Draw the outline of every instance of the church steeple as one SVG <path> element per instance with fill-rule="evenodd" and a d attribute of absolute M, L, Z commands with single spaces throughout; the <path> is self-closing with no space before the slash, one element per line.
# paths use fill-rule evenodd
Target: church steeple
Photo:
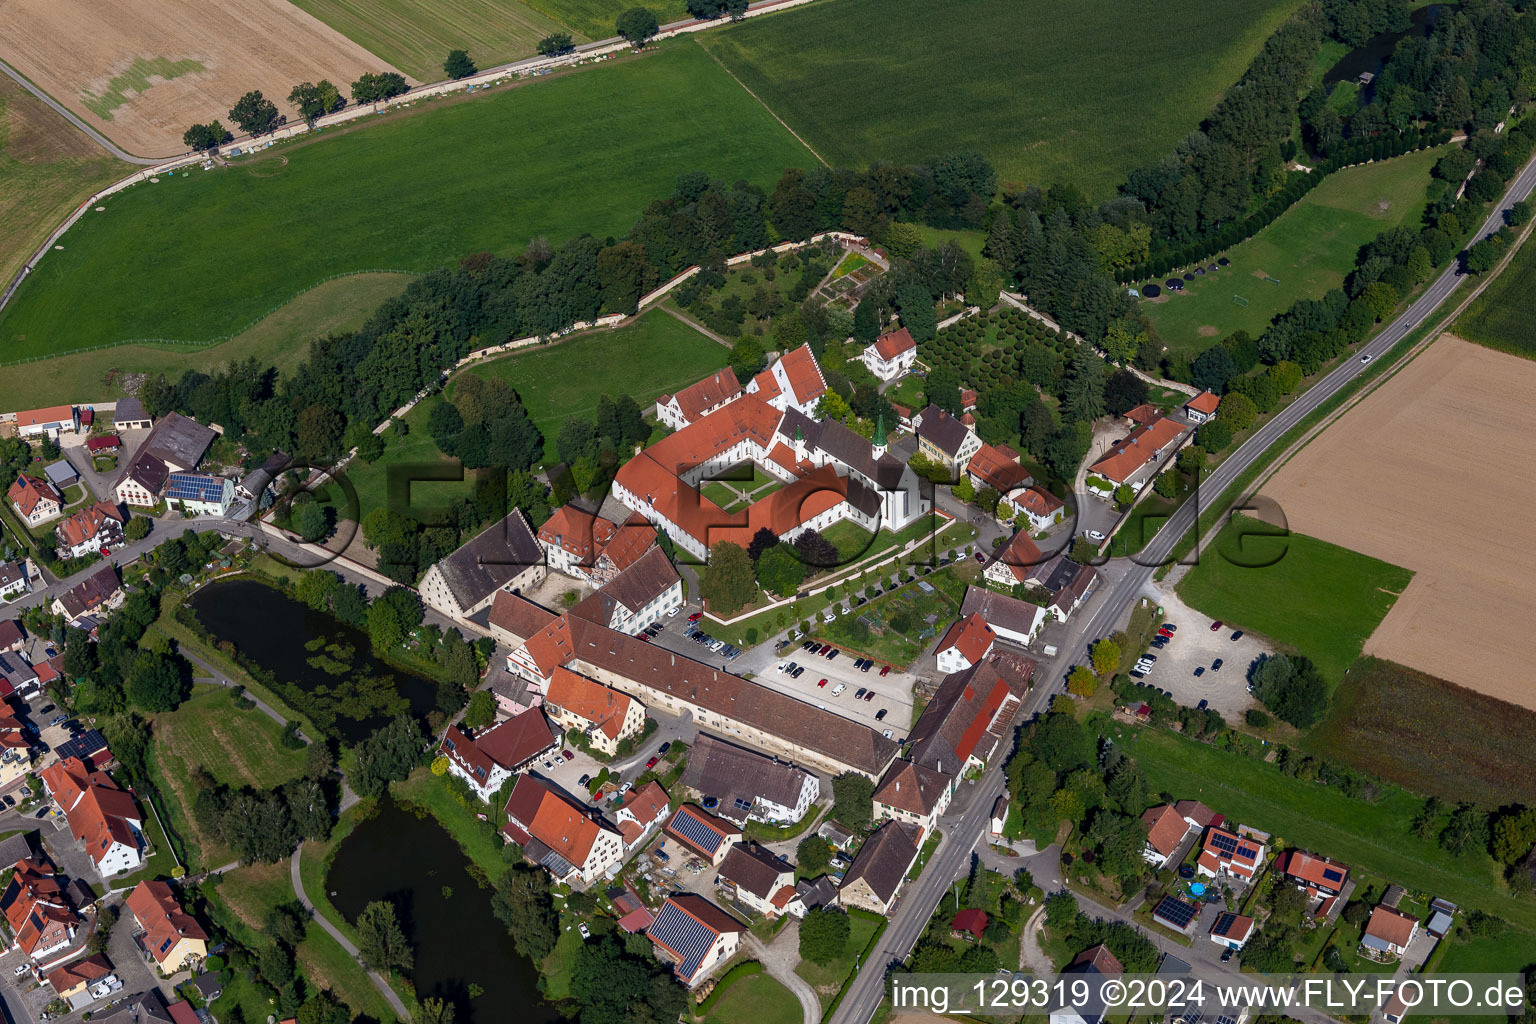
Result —
<path fill-rule="evenodd" d="M 877 415 L 877 422 L 873 440 L 873 454 L 877 459 L 887 453 L 887 441 L 882 412 Z"/>

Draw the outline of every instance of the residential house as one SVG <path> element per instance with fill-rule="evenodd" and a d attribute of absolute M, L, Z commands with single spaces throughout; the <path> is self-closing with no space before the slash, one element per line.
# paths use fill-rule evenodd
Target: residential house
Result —
<path fill-rule="evenodd" d="M 978 586 L 972 586 L 967 589 L 960 613 L 962 618 L 979 614 L 996 635 L 998 640 L 1026 646 L 1032 643 L 1048 616 L 1044 606 L 1025 601 Z"/>
<path fill-rule="evenodd" d="M 495 594 L 488 614 L 487 625 L 494 638 L 510 647 L 518 647 L 558 618 L 554 613 L 520 595 L 498 590 Z"/>
<path fill-rule="evenodd" d="M 955 776 L 906 760 L 896 760 L 873 793 L 873 816 L 876 821 L 886 819 L 916 824 L 925 836 L 936 826 L 938 819 L 948 807 L 954 794 Z"/>
<path fill-rule="evenodd" d="M 66 757 L 43 769 L 41 779 L 49 796 L 66 816 L 71 833 L 89 855 L 104 878 L 139 868 L 142 863 L 142 817 L 132 793 L 119 787 L 104 771 L 88 769 L 78 757 Z"/>
<path fill-rule="evenodd" d="M 62 493 L 79 482 L 79 475 L 73 466 L 65 459 L 61 459 L 44 467 L 44 474 L 46 478 L 58 492 Z"/>
<path fill-rule="evenodd" d="M 1416 917 L 1384 904 L 1375 907 L 1363 931 L 1360 946 L 1367 954 L 1379 958 L 1389 954 L 1400 956 L 1406 951 L 1418 931 L 1419 923 Z"/>
<path fill-rule="evenodd" d="M 967 908 L 956 913 L 950 923 L 950 932 L 952 936 L 978 942 L 983 940 L 985 930 L 990 920 L 985 911 L 974 908 Z"/>
<path fill-rule="evenodd" d="M 741 825 L 751 820 L 780 825 L 800 822 L 819 796 L 819 782 L 817 776 L 778 759 L 769 758 L 701 731 L 690 749 L 680 784 L 697 793 L 700 799 L 713 804 L 715 814 Z"/>
<path fill-rule="evenodd" d="M 787 907 L 792 916 L 803 917 L 806 911 L 823 907 L 829 907 L 838 905 L 839 896 L 836 880 L 825 874 L 812 879 L 801 879 L 796 884 L 796 894 Z"/>
<path fill-rule="evenodd" d="M 63 405 L 39 409 L 22 411 L 16 414 L 16 434 L 23 439 L 46 438 L 58 440 L 61 435 L 78 432 L 82 425 L 80 415 L 72 405 Z"/>
<path fill-rule="evenodd" d="M 744 925 L 703 897 L 692 893 L 679 893 L 668 898 L 662 905 L 645 934 L 652 940 L 657 958 L 672 965 L 675 974 L 687 987 L 693 987 L 706 978 L 715 967 L 731 958 L 739 947 Z"/>
<path fill-rule="evenodd" d="M 1073 999 L 1060 1006 L 1049 1010 L 1050 1024 L 1102 1024 L 1108 1008 L 1100 995 L 1099 986 L 1092 980 L 1098 978 L 1116 978 L 1125 972 L 1122 965 L 1105 944 L 1099 944 L 1082 952 L 1062 971 L 1061 975 L 1086 976 L 1089 980 L 1087 999 Z"/>
<path fill-rule="evenodd" d="M 716 868 L 721 864 L 733 844 L 743 839 L 739 828 L 693 804 L 684 804 L 678 808 L 664 827 L 663 833 Z"/>
<path fill-rule="evenodd" d="M 548 520 L 538 529 L 537 538 L 549 569 L 580 579 L 586 578 L 582 568 L 591 565 L 601 547 L 609 541 L 617 529 L 616 525 L 606 518 L 573 504 L 567 504 L 555 510 Z"/>
<path fill-rule="evenodd" d="M 1006 588 L 1028 583 L 1037 575 L 1039 568 L 1049 560 L 1035 543 L 1026 530 L 1018 530 L 1008 542 L 999 547 L 983 567 L 983 576 L 990 582 Z"/>
<path fill-rule="evenodd" d="M 449 727 L 440 746 L 440 752 L 448 758 L 448 768 L 452 774 L 465 780 L 480 799 L 489 802 L 509 777 L 558 746 L 541 709 L 535 708 L 501 722 L 472 738 L 456 726 Z"/>
<path fill-rule="evenodd" d="M 54 969 L 44 976 L 44 980 L 53 990 L 58 998 L 69 1003 L 85 993 L 91 986 L 106 983 L 108 978 L 114 978 L 112 965 L 103 954 L 96 954 Z M 82 1000 L 82 1005 L 89 1000 Z"/>
<path fill-rule="evenodd" d="M 614 814 L 615 824 L 623 838 L 626 855 L 641 845 L 654 829 L 665 821 L 670 810 L 669 796 L 657 781 L 653 780 L 641 787 L 632 788 L 623 798 Z"/>
<path fill-rule="evenodd" d="M 950 776 L 958 776 L 973 768 L 982 768 L 1008 737 L 1011 741 L 1013 717 L 1028 692 L 1038 663 L 1011 653 L 997 652 L 967 670 L 949 675 L 942 681 L 909 736 L 909 760 Z"/>
<path fill-rule="evenodd" d="M 1256 876 L 1264 861 L 1266 849 L 1263 843 L 1219 827 L 1212 827 L 1206 833 L 1202 850 L 1196 862 L 1196 873 L 1214 878 L 1224 874 L 1243 881 L 1250 881 Z"/>
<path fill-rule="evenodd" d="M 978 492 L 989 487 L 1005 498 L 1016 492 L 1028 488 L 1033 482 L 1033 478 L 1020 464 L 1017 454 L 1010 449 L 982 443 L 972 456 L 967 465 L 967 477 Z M 1017 515 L 1017 508 L 1012 513 Z"/>
<path fill-rule="evenodd" d="M 1143 402 L 1124 413 L 1124 418 L 1134 426 L 1140 426 L 1151 422 L 1163 414 L 1156 406 Z"/>
<path fill-rule="evenodd" d="M 909 822 L 890 820 L 876 829 L 859 850 L 839 886 L 839 901 L 846 906 L 857 906 L 884 916 L 889 914 L 908 872 L 916 861 L 923 833 L 919 826 Z"/>
<path fill-rule="evenodd" d="M 1152 911 L 1153 920 L 1181 934 L 1188 934 L 1200 914 L 1200 905 L 1189 902 L 1175 895 L 1170 894 L 1163 897 Z"/>
<path fill-rule="evenodd" d="M 113 455 L 121 449 L 122 445 L 121 438 L 115 434 L 111 434 L 88 438 L 85 446 L 89 455 L 93 458 L 98 456 Z"/>
<path fill-rule="evenodd" d="M 1137 428 L 1125 438 L 1115 441 L 1108 452 L 1089 467 L 1089 474 L 1108 480 L 1112 485 L 1126 485 L 1138 493 L 1152 478 L 1160 462 L 1167 453 L 1175 449 L 1184 435 L 1185 425 L 1163 416 L 1148 424 Z"/>
<path fill-rule="evenodd" d="M 1212 826 L 1222 826 L 1225 817 L 1215 812 L 1201 802 L 1192 800 L 1181 800 L 1174 804 L 1175 810 L 1183 817 L 1190 828 L 1203 830 Z"/>
<path fill-rule="evenodd" d="M 1255 928 L 1255 919 L 1232 912 L 1223 912 L 1217 916 L 1210 933 L 1211 940 L 1217 944 L 1239 951 L 1252 936 Z"/>
<path fill-rule="evenodd" d="M 125 397 L 117 400 L 113 416 L 113 428 L 119 432 L 135 429 L 151 429 L 154 421 L 147 413 L 139 399 L 131 397 Z"/>
<path fill-rule="evenodd" d="M 110 564 L 103 564 L 100 568 L 74 587 L 54 599 L 51 606 L 53 612 L 64 616 L 69 623 L 73 624 L 85 616 L 119 607 L 125 598 L 115 568 Z"/>
<path fill-rule="evenodd" d="M 106 502 L 96 502 L 62 521 L 55 529 L 56 549 L 63 558 L 78 558 L 101 550 L 119 547 L 125 543 L 124 530 L 125 517 L 117 505 Z"/>
<path fill-rule="evenodd" d="M 664 551 L 658 546 L 653 546 L 636 561 L 597 591 L 575 606 L 569 614 L 596 622 L 618 632 L 634 634 L 680 609 L 683 603 L 683 590 L 681 578 Z"/>
<path fill-rule="evenodd" d="M 151 987 L 145 991 L 113 1003 L 110 1008 L 94 1013 L 91 1024 L 183 1024 L 171 1014 L 165 998 L 157 987 Z M 290 1020 L 281 1024 L 293 1024 Z"/>
<path fill-rule="evenodd" d="M 1027 587 L 1036 588 L 1050 599 L 1045 608 L 1047 615 L 1059 622 L 1065 622 L 1090 596 L 1098 580 L 1097 571 L 1091 566 L 1074 562 L 1063 552 L 1046 558 L 1021 531 L 984 569 L 984 574 L 989 581 L 1010 587 L 1021 584 Z"/>
<path fill-rule="evenodd" d="M 822 822 L 817 830 L 817 835 L 826 840 L 835 852 L 849 849 L 855 837 L 853 831 L 845 827 L 829 817 Z"/>
<path fill-rule="evenodd" d="M 950 626 L 934 650 L 938 671 L 947 674 L 963 671 L 972 667 L 992 651 L 997 635 L 982 615 L 973 613 L 958 620 Z"/>
<path fill-rule="evenodd" d="M 931 403 L 923 410 L 917 422 L 918 452 L 933 462 L 945 466 L 953 476 L 966 469 L 982 446 L 979 436 L 958 419 Z"/>
<path fill-rule="evenodd" d="M 792 409 L 805 416 L 815 416 L 819 399 L 827 390 L 825 379 L 808 343 L 782 355 L 749 382 L 744 390 L 781 412 Z"/>
<path fill-rule="evenodd" d="M 498 718 L 511 717 L 521 714 L 529 709 L 542 706 L 543 695 L 535 690 L 529 681 L 508 671 L 503 664 L 495 664 L 489 670 L 485 678 L 485 689 L 492 694 L 496 701 Z"/>
<path fill-rule="evenodd" d="M 27 641 L 26 633 L 20 621 L 16 619 L 0 619 L 0 652 L 15 651 L 22 651 Z"/>
<path fill-rule="evenodd" d="M 1338 896 L 1347 884 L 1349 868 L 1327 858 L 1296 850 L 1291 850 L 1281 854 L 1276 859 L 1274 868 L 1302 889 L 1312 898 Z"/>
<path fill-rule="evenodd" d="M 34 666 L 22 655 L 16 652 L 0 653 L 0 697 L 8 697 L 15 693 L 27 698 L 38 690 L 39 676 Z"/>
<path fill-rule="evenodd" d="M 527 773 L 518 776 L 506 808 L 509 819 L 502 831 L 521 846 L 525 859 L 545 868 L 556 880 L 580 887 L 588 886 L 620 865 L 624 852 L 623 836 L 592 811 L 578 804 L 544 780 Z"/>
<path fill-rule="evenodd" d="M 13 507 L 29 528 L 37 526 L 60 515 L 63 497 L 46 479 L 20 474 L 8 490 L 8 498 Z"/>
<path fill-rule="evenodd" d="M 31 582 L 27 568 L 27 560 L 10 562 L 0 561 L 0 601 L 10 601 L 31 591 Z"/>
<path fill-rule="evenodd" d="M 193 968 L 207 956 L 208 935 L 194 917 L 184 911 L 167 882 L 148 879 L 139 883 L 126 897 L 125 904 L 141 931 L 136 937 L 137 944 L 154 959 L 162 975 L 169 976 L 185 969 Z"/>
<path fill-rule="evenodd" d="M 906 326 L 882 335 L 873 343 L 864 348 L 861 358 L 869 371 L 882 381 L 895 380 L 909 373 L 916 359 L 917 345 Z"/>
<path fill-rule="evenodd" d="M 741 397 L 743 391 L 732 368 L 726 367 L 674 394 L 662 394 L 656 399 L 655 412 L 657 420 L 673 430 L 681 429 L 718 410 Z"/>
<path fill-rule="evenodd" d="M 1190 829 L 1188 824 L 1173 806 L 1166 804 L 1146 810 L 1140 817 L 1149 832 L 1143 853 L 1144 859 L 1156 869 L 1164 868 L 1178 851 Z"/>
<path fill-rule="evenodd" d="M 213 430 L 173 411 L 156 423 L 113 485 L 113 493 L 118 503 L 140 507 L 151 507 L 158 504 L 172 473 L 183 473 L 195 470 L 217 435 Z"/>
<path fill-rule="evenodd" d="M 795 866 L 755 842 L 738 842 L 731 847 L 720 865 L 717 878 L 734 886 L 736 900 L 753 912 L 762 914 L 771 919 L 785 913 L 788 904 L 795 895 Z"/>
<path fill-rule="evenodd" d="M 226 517 L 235 500 L 235 484 L 228 478 L 193 472 L 172 472 L 168 475 L 165 498 L 172 508 L 195 515 Z"/>
<path fill-rule="evenodd" d="M 10 949 L 17 950 L 32 960 L 46 963 L 70 946 L 82 921 L 67 895 L 66 882 L 45 860 L 28 858 L 17 863 L 0 897 L 0 911 L 8 922 L 11 938 Z"/>
<path fill-rule="evenodd" d="M 427 570 L 421 582 L 420 592 L 426 603 L 451 618 L 464 619 L 489 606 L 498 591 L 517 592 L 540 582 L 546 573 L 542 548 L 522 511 L 515 508 L 508 516 L 489 527 Z"/>
<path fill-rule="evenodd" d="M 582 570 L 588 582 L 600 588 L 615 580 L 620 574 L 631 567 L 657 543 L 656 529 L 639 512 L 632 512 L 623 522 L 618 524 L 611 537 L 600 546 L 591 565 Z"/>
<path fill-rule="evenodd" d="M 1031 530 L 1038 532 L 1046 530 L 1063 519 L 1065 506 L 1061 500 L 1039 486 L 1028 486 L 1011 491 L 1006 496 L 1016 515 L 1020 513 L 1027 515 Z"/>
<path fill-rule="evenodd" d="M 1199 425 L 1214 417 L 1220 402 L 1220 397 L 1207 390 L 1188 400 L 1183 407 L 1184 415 L 1194 424 Z"/>
<path fill-rule="evenodd" d="M 645 708 L 638 700 L 579 675 L 563 667 L 558 667 L 544 697 L 544 710 L 555 723 L 568 731 L 580 732 L 595 750 L 611 757 L 617 754 L 621 741 L 642 735 L 646 719 Z"/>
<path fill-rule="evenodd" d="M 235 486 L 236 497 L 244 501 L 253 503 L 257 508 L 263 507 L 267 496 L 274 491 L 274 485 L 280 476 L 292 463 L 292 457 L 281 451 L 276 451 L 238 481 Z"/>

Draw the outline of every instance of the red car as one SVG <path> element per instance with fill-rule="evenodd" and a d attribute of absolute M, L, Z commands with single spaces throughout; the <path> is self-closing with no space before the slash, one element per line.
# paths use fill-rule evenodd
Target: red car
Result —
<path fill-rule="evenodd" d="M 824 688 L 828 682 L 828 678 L 822 678 L 817 684 L 819 688 Z"/>
<path fill-rule="evenodd" d="M 644 632 L 641 632 L 636 634 L 637 637 L 641 639 L 645 642 L 652 642 L 652 637 L 648 634 Z"/>
<path fill-rule="evenodd" d="M 653 768 L 659 761 L 659 756 L 652 756 L 646 763 L 646 769 Z"/>
<path fill-rule="evenodd" d="M 890 665 L 881 666 L 882 668 L 879 675 L 883 677 L 888 675 L 891 669 Z"/>
<path fill-rule="evenodd" d="M 698 622 L 703 616 L 703 612 L 697 612 L 689 615 L 688 620 L 690 622 Z"/>
<path fill-rule="evenodd" d="M 1221 620 L 1214 621 L 1211 626 L 1211 631 L 1219 631 L 1223 627 L 1223 623 Z"/>

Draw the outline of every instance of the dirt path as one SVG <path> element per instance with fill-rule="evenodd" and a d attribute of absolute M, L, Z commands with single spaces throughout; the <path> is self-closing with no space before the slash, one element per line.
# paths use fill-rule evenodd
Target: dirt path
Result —
<path fill-rule="evenodd" d="M 813 988 L 794 971 L 799 960 L 798 945 L 799 921 L 791 919 L 780 931 L 770 944 L 765 945 L 748 932 L 744 937 L 745 944 L 763 965 L 769 975 L 791 990 L 800 1002 L 803 1012 L 803 1024 L 818 1024 L 822 1013 L 819 1000 Z"/>
<path fill-rule="evenodd" d="M 830 169 L 831 165 L 801 136 L 787 123 L 764 101 L 744 83 L 722 62 L 716 56 L 701 45 L 701 47 L 735 82 L 755 100 L 787 131 L 813 156 L 826 167 Z"/>
<path fill-rule="evenodd" d="M 305 891 L 301 876 L 300 863 L 302 844 L 290 857 L 290 872 L 291 882 L 295 895 L 317 923 L 355 960 L 362 966 L 375 986 L 385 998 L 401 1020 L 411 1019 L 401 999 L 378 972 L 369 970 L 362 963 L 358 948 L 322 914 L 318 913 Z"/>
<path fill-rule="evenodd" d="M 733 349 L 733 343 L 728 339 L 710 330 L 689 315 L 665 305 L 661 304 L 657 308 L 729 349 Z M 627 322 L 633 323 L 633 319 Z"/>
<path fill-rule="evenodd" d="M 1043 926 L 1045 908 L 1043 903 L 1028 920 L 1021 934 L 1020 957 L 1019 969 L 1024 972 L 1044 975 L 1051 973 L 1051 961 L 1041 946 L 1039 940 L 1040 931 Z"/>

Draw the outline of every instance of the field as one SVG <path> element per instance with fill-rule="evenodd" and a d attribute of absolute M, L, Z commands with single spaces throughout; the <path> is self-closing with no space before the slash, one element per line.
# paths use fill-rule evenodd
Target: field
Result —
<path fill-rule="evenodd" d="M 593 39 L 609 38 L 615 34 L 615 23 L 617 16 L 632 5 L 626 0 L 527 0 L 529 7 Z M 662 25 L 689 17 L 683 0 L 658 0 L 645 5 L 654 12 Z"/>
<path fill-rule="evenodd" d="M 422 271 L 476 252 L 518 253 L 533 236 L 545 235 L 557 245 L 580 233 L 622 234 L 632 226 L 646 202 L 671 193 L 677 173 L 704 166 L 716 177 L 772 183 L 785 167 L 809 162 L 803 148 L 699 49 L 690 44 L 493 93 L 433 102 L 433 109 L 396 112 L 367 124 L 289 143 L 226 169 L 183 175 L 133 187 L 71 229 L 63 252 L 50 253 L 0 317 L 0 362 L 127 339 L 158 338 L 209 341 L 231 335 L 329 276 L 363 270 Z M 680 106 L 685 95 L 710 95 L 710 103 Z M 559 140 L 532 147 L 530 139 Z"/>
<path fill-rule="evenodd" d="M 449 49 L 466 49 L 481 69 L 534 55 L 537 41 L 561 29 L 561 25 L 518 0 L 432 0 L 431 4 L 404 0 L 292 0 L 299 7 L 405 73 L 426 83 L 445 79 L 442 66 Z"/>
<path fill-rule="evenodd" d="M 1442 153 L 1437 148 L 1334 173 L 1258 235 L 1227 252 L 1232 266 L 1185 284 L 1187 290 L 1140 303 L 1170 351 L 1192 357 L 1220 338 L 1242 329 L 1258 337 L 1274 317 L 1302 298 L 1315 298 L 1340 285 L 1354 265 L 1358 249 L 1382 231 L 1401 225 L 1417 226 L 1423 210 L 1430 168 Z M 1234 294 L 1248 299 L 1247 307 L 1235 303 Z M 1279 286 L 1263 278 L 1279 279 Z"/>
<path fill-rule="evenodd" d="M 553 460 L 555 439 L 563 420 L 575 416 L 593 419 L 600 395 L 631 394 L 646 412 L 658 395 L 691 384 L 726 364 L 730 351 L 662 311 L 651 311 L 626 328 L 582 334 L 559 343 L 473 365 L 463 372 L 506 379 L 516 390 L 546 439 L 546 453 Z M 412 428 L 405 440 L 392 440 L 385 456 L 372 466 L 357 463 L 348 470 L 364 511 L 384 501 L 387 466 L 410 461 L 435 461 L 442 457 L 424 427 L 433 399 L 415 408 L 407 419 Z M 464 490 L 469 485 L 447 485 Z"/>
<path fill-rule="evenodd" d="M 9 78 L 0 75 L 0 283 L 0 289 L 6 287 L 38 245 L 83 200 L 95 191 L 130 172 L 131 168 L 106 154 L 98 145 Z"/>
<path fill-rule="evenodd" d="M 1510 703 L 1536 709 L 1536 688 L 1530 672 L 1515 668 L 1536 663 L 1536 635 L 1524 626 L 1536 618 L 1536 595 L 1528 584 L 1536 575 L 1536 552 L 1530 547 L 1527 515 L 1536 502 L 1536 477 L 1519 469 L 1530 462 L 1521 426 L 1536 388 L 1536 363 L 1445 336 L 1400 370 L 1281 467 L 1261 491 L 1284 507 L 1290 528 L 1414 570 L 1415 578 L 1366 644 L 1364 651 Z"/>
<path fill-rule="evenodd" d="M 107 352 L 74 353 L 0 368 L 0 392 L 23 388 L 39 405 L 104 400 L 120 396 L 122 373 L 163 373 L 173 381 L 190 368 L 207 372 L 223 365 L 252 357 L 285 373 L 292 371 L 307 355 L 309 343 L 328 334 L 360 328 L 384 300 L 401 292 L 413 275 L 381 273 L 353 275 L 324 283 L 302 294 L 227 341 L 206 347 L 175 345 L 123 345 Z M 107 382 L 112 369 L 120 372 Z"/>
<path fill-rule="evenodd" d="M 1489 282 L 1485 290 L 1455 324 L 1456 333 L 1467 340 L 1495 349 L 1529 358 L 1536 358 L 1536 248 L 1523 244 L 1506 270 Z"/>
<path fill-rule="evenodd" d="M 1511 706 L 1499 700 L 1381 659 L 1365 658 L 1350 670 L 1322 724 L 1309 735 L 1305 745 L 1326 758 L 1351 764 L 1372 775 L 1420 793 L 1436 795 L 1449 802 L 1472 801 L 1490 809 L 1514 801 L 1536 807 L 1536 712 Z"/>
<path fill-rule="evenodd" d="M 714 1006 L 705 1019 L 705 1024 L 798 1024 L 802 1019 L 801 1006 L 794 994 L 779 982 L 765 974 L 755 974 L 736 980 Z"/>
<path fill-rule="evenodd" d="M 1536 938 L 1528 933 L 1505 934 L 1500 935 L 1456 937 L 1438 967 L 1440 974 L 1491 973 L 1528 973 L 1536 964 Z M 1508 1024 L 1510 1017 L 1500 1014 L 1476 1016 L 1458 1016 L 1457 1024 Z M 1428 1014 L 1410 1015 L 1410 1019 L 1417 1022 L 1432 1019 Z"/>
<path fill-rule="evenodd" d="M 1223 0 L 1195 7 L 1170 7 L 1145 0 L 1091 0 L 1071 6 L 1069 17 L 1051 0 L 974 0 L 961 6 L 936 0 L 839 0 L 701 35 L 698 40 L 832 165 L 861 168 L 876 161 L 912 162 L 959 150 L 979 150 L 994 163 L 1001 182 L 1075 183 L 1092 197 L 1107 197 L 1130 168 L 1160 159 L 1205 117 L 1225 90 L 1237 80 L 1270 33 L 1299 5 L 1295 0 Z"/>
<path fill-rule="evenodd" d="M 1337 684 L 1412 577 L 1410 571 L 1314 538 L 1293 517 L 1288 537 L 1273 537 L 1273 530 L 1248 517 L 1234 517 L 1203 551 L 1200 561 L 1178 585 L 1179 596 L 1188 604 L 1230 626 L 1253 630 L 1314 660 L 1330 684 Z M 1251 536 L 1254 530 L 1270 532 L 1270 536 Z"/>
<path fill-rule="evenodd" d="M 1131 730 L 1125 748 L 1141 766 L 1151 793 L 1167 793 L 1178 799 L 1199 799 L 1217 811 L 1286 842 L 1341 860 L 1352 867 L 1372 872 L 1408 888 L 1447 898 L 1465 908 L 1482 908 L 1529 929 L 1536 925 L 1536 904 L 1512 896 L 1505 887 L 1499 866 L 1482 850 L 1457 858 L 1430 840 L 1419 840 L 1408 829 L 1423 799 L 1387 785 L 1380 799 L 1373 803 L 1350 799 L 1337 789 L 1287 777 L 1276 766 L 1190 740 L 1164 729 Z M 1110 732 L 1126 741 L 1126 731 L 1113 726 Z"/>
<path fill-rule="evenodd" d="M 286 98 L 294 83 L 328 78 L 344 88 L 367 71 L 389 70 L 379 58 L 284 0 L 247 0 L 238 4 L 203 3 L 198 0 L 156 0 L 152 5 L 125 0 L 14 0 L 6 5 L 6 32 L 0 35 L 0 58 L 127 151 L 142 156 L 177 156 L 187 151 L 181 137 L 189 124 L 221 117 L 246 90 L 259 89 L 287 115 Z"/>

